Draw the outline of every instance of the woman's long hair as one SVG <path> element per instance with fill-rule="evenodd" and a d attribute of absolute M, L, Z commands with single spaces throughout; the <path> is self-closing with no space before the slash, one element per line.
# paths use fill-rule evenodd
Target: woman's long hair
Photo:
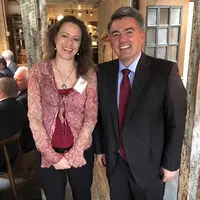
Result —
<path fill-rule="evenodd" d="M 86 27 L 84 23 L 80 20 L 73 16 L 65 16 L 65 17 L 56 23 L 51 27 L 50 28 L 46 35 L 44 42 L 43 50 L 45 54 L 44 59 L 45 61 L 50 60 L 55 58 L 56 56 L 56 51 L 55 47 L 56 47 L 55 43 L 55 39 L 60 29 L 64 23 L 73 23 L 77 25 L 80 28 L 82 36 L 81 39 L 81 43 L 78 52 L 79 53 L 75 55 L 75 60 L 77 63 L 77 75 L 83 75 L 88 72 L 89 69 L 94 68 L 95 70 L 95 66 L 93 62 L 92 52 L 91 39 Z"/>

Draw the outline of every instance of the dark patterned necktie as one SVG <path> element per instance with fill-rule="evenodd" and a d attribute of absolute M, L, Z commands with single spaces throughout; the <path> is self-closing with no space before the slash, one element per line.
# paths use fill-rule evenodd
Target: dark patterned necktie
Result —
<path fill-rule="evenodd" d="M 126 158 L 126 156 L 123 143 L 122 133 L 124 124 L 125 116 L 128 104 L 128 100 L 130 95 L 131 89 L 129 76 L 128 76 L 131 71 L 128 69 L 122 69 L 123 77 L 120 87 L 120 91 L 119 108 L 119 136 L 120 150 L 120 154 L 125 160 Z"/>

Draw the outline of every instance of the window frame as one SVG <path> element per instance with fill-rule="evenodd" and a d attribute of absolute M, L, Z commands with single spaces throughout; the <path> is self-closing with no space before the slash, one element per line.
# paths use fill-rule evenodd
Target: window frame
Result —
<path fill-rule="evenodd" d="M 169 47 L 175 46 L 176 47 L 177 47 L 176 57 L 176 61 L 174 60 L 170 60 L 177 63 L 179 62 L 180 46 L 180 40 L 182 23 L 183 7 L 184 6 L 174 5 L 159 5 L 153 6 L 155 5 L 150 5 L 146 7 L 146 15 L 145 38 L 146 36 L 145 45 L 145 53 L 147 53 L 147 49 L 148 47 L 156 49 L 154 51 L 154 57 L 158 58 L 157 57 L 158 49 L 160 47 L 166 47 L 165 59 L 169 60 L 168 57 L 169 51 Z M 172 9 L 177 9 L 175 8 L 180 9 L 180 19 L 179 24 L 171 24 L 171 15 Z M 148 9 L 157 9 L 156 16 L 156 24 L 154 25 L 148 25 Z M 165 8 L 169 9 L 168 18 L 168 24 L 160 24 L 160 10 L 164 8 L 165 10 Z M 167 40 L 166 44 L 158 44 L 159 30 L 160 29 L 164 29 L 166 28 L 167 30 Z M 178 36 L 178 43 L 170 43 L 170 36 L 171 28 L 173 28 L 176 27 L 179 29 Z M 155 44 L 148 44 L 147 37 L 147 33 L 149 28 L 153 28 L 156 30 L 155 37 Z"/>

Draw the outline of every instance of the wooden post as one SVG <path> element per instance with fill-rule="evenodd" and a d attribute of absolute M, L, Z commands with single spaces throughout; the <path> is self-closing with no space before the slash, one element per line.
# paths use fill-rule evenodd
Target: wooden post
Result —
<path fill-rule="evenodd" d="M 7 34 L 7 29 L 6 14 L 6 9 L 5 0 L 0 0 L 0 53 L 1 55 L 2 51 L 7 50 L 9 48 L 8 37 L 6 36 Z"/>
<path fill-rule="evenodd" d="M 199 134 L 200 126 L 200 80 L 197 79 L 200 78 L 199 66 L 200 54 L 200 32 L 199 34 L 200 26 L 200 0 L 194 0 L 194 7 L 193 20 L 191 42 L 190 57 L 189 64 L 187 86 L 187 97 L 188 101 L 186 123 L 186 127 L 183 146 L 181 163 L 180 172 L 179 185 L 178 200 L 196 200 L 196 196 L 197 192 L 193 194 L 193 192 L 197 191 L 198 174 L 198 170 L 200 167 L 200 132 Z"/>
<path fill-rule="evenodd" d="M 33 64 L 35 62 L 39 60 L 40 60 L 41 56 L 40 43 L 39 31 L 38 8 L 37 0 L 20 0 L 20 5 L 22 17 L 23 27 L 24 37 L 25 41 L 26 53 L 28 62 L 28 66 L 31 67 Z"/>
<path fill-rule="evenodd" d="M 197 71 L 198 76 L 196 101 L 194 117 L 194 124 L 192 141 L 191 146 L 190 166 L 189 175 L 189 186 L 188 199 L 191 200 L 200 200 L 196 198 L 199 188 L 198 189 L 199 184 L 199 180 L 200 160 L 200 67 L 198 73 Z M 200 56 L 200 48 L 198 48 L 198 53 Z M 200 45 L 200 41 L 199 43 L 198 41 L 196 45 Z M 198 27 L 199 29 L 197 30 L 200 30 L 200 26 Z M 200 20 L 197 22 L 200 23 Z M 200 59 L 200 57 L 197 58 Z M 200 65 L 199 61 L 198 62 Z"/>
<path fill-rule="evenodd" d="M 199 176 L 198 181 L 197 190 L 196 199 L 199 200 L 200 198 L 200 168 L 199 170 Z"/>
<path fill-rule="evenodd" d="M 46 0 L 39 0 L 38 5 L 39 3 L 39 23 L 40 21 L 39 25 L 40 35 L 41 40 L 40 38 L 41 46 L 41 57 L 44 57 L 46 52 L 45 51 L 44 44 L 46 32 L 48 31 L 47 15 L 47 11 Z"/>

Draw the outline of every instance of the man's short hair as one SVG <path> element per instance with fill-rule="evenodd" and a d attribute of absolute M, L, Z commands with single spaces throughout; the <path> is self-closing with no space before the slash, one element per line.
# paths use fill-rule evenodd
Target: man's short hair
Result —
<path fill-rule="evenodd" d="M 19 90 L 19 88 L 14 78 L 10 77 L 4 77 L 0 78 L 0 90 L 5 96 L 12 97 L 16 97 Z"/>
<path fill-rule="evenodd" d="M 143 17 L 140 12 L 136 9 L 131 7 L 121 7 L 117 9 L 113 14 L 110 19 L 110 21 L 107 27 L 109 33 L 110 31 L 110 29 L 112 24 L 114 20 L 121 19 L 125 17 L 131 17 L 135 19 L 139 28 L 143 31 L 144 31 L 144 21 Z"/>
<path fill-rule="evenodd" d="M 6 58 L 7 60 L 12 61 L 13 61 L 14 57 L 13 52 L 9 50 L 5 50 L 4 52 L 3 50 L 2 56 Z"/>
<path fill-rule="evenodd" d="M 28 79 L 29 74 L 28 67 L 22 66 L 20 67 L 18 67 L 14 75 L 14 77 L 15 77 L 20 74 L 21 75 L 23 75 L 23 77 L 25 80 L 29 80 Z"/>

